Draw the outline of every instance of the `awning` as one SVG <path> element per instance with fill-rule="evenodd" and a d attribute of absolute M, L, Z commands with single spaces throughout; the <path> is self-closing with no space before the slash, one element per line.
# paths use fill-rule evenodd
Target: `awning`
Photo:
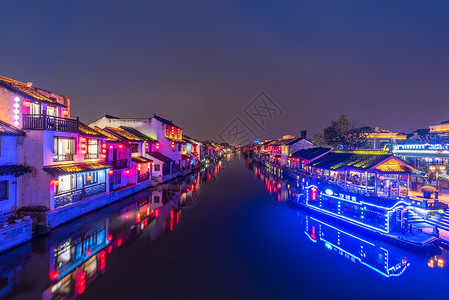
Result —
<path fill-rule="evenodd" d="M 190 160 L 191 156 L 186 154 L 182 154 L 182 160 Z"/>
<path fill-rule="evenodd" d="M 153 160 L 140 156 L 133 156 L 132 159 L 133 162 L 138 163 L 144 163 L 153 162 Z"/>
<path fill-rule="evenodd" d="M 192 155 L 197 156 L 198 156 L 198 153 L 194 152 L 191 152 Z"/>
<path fill-rule="evenodd" d="M 173 160 L 159 152 L 146 152 L 148 155 L 155 159 L 160 161 L 164 163 L 173 161 Z"/>
<path fill-rule="evenodd" d="M 112 168 L 112 166 L 104 162 L 82 162 L 84 163 L 65 164 L 61 165 L 47 166 L 42 169 L 47 172 L 55 176 L 73 174 L 75 173 L 88 172 Z"/>
<path fill-rule="evenodd" d="M 3 165 L 5 166 L 0 166 L 0 176 L 13 175 L 16 177 L 20 176 L 26 173 L 30 173 L 31 171 L 31 169 L 24 166 L 16 165 Z"/>

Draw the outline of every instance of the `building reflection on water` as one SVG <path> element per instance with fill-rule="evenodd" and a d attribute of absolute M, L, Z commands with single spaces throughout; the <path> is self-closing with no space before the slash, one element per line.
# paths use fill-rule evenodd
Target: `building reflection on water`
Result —
<path fill-rule="evenodd" d="M 86 217 L 88 220 L 80 225 L 68 224 L 66 229 L 29 243 L 5 253 L 0 256 L 0 298 L 37 299 L 74 299 L 85 292 L 89 285 L 107 272 L 108 257 L 138 238 L 143 232 L 147 231 L 151 243 L 161 238 L 173 231 L 180 224 L 182 208 L 194 206 L 199 201 L 202 187 L 215 179 L 220 173 L 222 164 L 220 162 L 172 183 L 160 185 L 142 193 L 139 198 L 132 197 L 131 201 L 124 200 L 112 206 L 107 213 L 101 212 Z M 66 233 L 74 227 L 82 228 L 75 232 Z M 97 217 L 103 215 L 102 219 Z"/>

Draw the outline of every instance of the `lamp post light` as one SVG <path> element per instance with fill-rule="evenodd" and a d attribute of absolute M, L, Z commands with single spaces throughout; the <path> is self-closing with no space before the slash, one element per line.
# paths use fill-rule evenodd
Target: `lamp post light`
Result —
<path fill-rule="evenodd" d="M 436 184 L 435 199 L 438 200 L 438 191 L 439 185 L 438 172 L 444 172 L 446 168 L 444 165 L 436 163 L 437 164 L 429 166 L 429 168 L 431 172 L 435 172 L 436 180 Z"/>

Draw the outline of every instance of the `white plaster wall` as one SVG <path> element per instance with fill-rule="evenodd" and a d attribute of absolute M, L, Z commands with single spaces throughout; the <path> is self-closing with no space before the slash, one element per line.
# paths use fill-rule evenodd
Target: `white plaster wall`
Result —
<path fill-rule="evenodd" d="M 0 176 L 0 181 L 8 181 L 8 199 L 6 200 L 0 200 L 0 215 L 10 213 L 16 210 L 16 207 L 18 203 L 16 201 L 16 186 L 18 183 L 17 179 L 12 175 L 8 175 L 10 176 Z"/>
<path fill-rule="evenodd" d="M 26 130 L 26 136 L 23 143 L 23 164 L 30 167 L 33 172 L 23 175 L 23 183 L 21 191 L 21 202 L 20 207 L 25 206 L 31 206 L 42 205 L 53 209 L 53 204 L 51 200 L 50 193 L 51 188 L 50 183 L 53 178 L 53 176 L 43 170 L 44 162 L 44 131 L 36 130 Z M 51 151 L 51 159 L 52 157 L 52 149 Z"/>
<path fill-rule="evenodd" d="M 0 119 L 5 122 L 9 124 L 13 124 L 15 120 L 13 118 L 14 114 L 13 112 L 14 108 L 13 106 L 15 102 L 14 99 L 17 95 L 2 87 L 0 87 Z M 19 103 L 21 106 L 22 104 L 23 97 L 19 96 L 21 100 Z M 20 118 L 19 120 L 20 123 L 19 128 L 21 128 L 22 122 Z M 21 108 L 18 109 L 21 111 Z M 21 118 L 21 113 L 20 116 Z"/>

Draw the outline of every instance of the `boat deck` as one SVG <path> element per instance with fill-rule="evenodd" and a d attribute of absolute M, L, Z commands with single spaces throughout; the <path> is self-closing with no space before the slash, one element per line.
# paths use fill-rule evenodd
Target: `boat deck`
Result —
<path fill-rule="evenodd" d="M 385 234 L 385 236 L 392 238 L 405 243 L 422 247 L 433 244 L 439 240 L 436 236 L 427 233 L 419 232 L 415 232 L 411 233 L 403 234 L 399 233 L 395 233 Z"/>

